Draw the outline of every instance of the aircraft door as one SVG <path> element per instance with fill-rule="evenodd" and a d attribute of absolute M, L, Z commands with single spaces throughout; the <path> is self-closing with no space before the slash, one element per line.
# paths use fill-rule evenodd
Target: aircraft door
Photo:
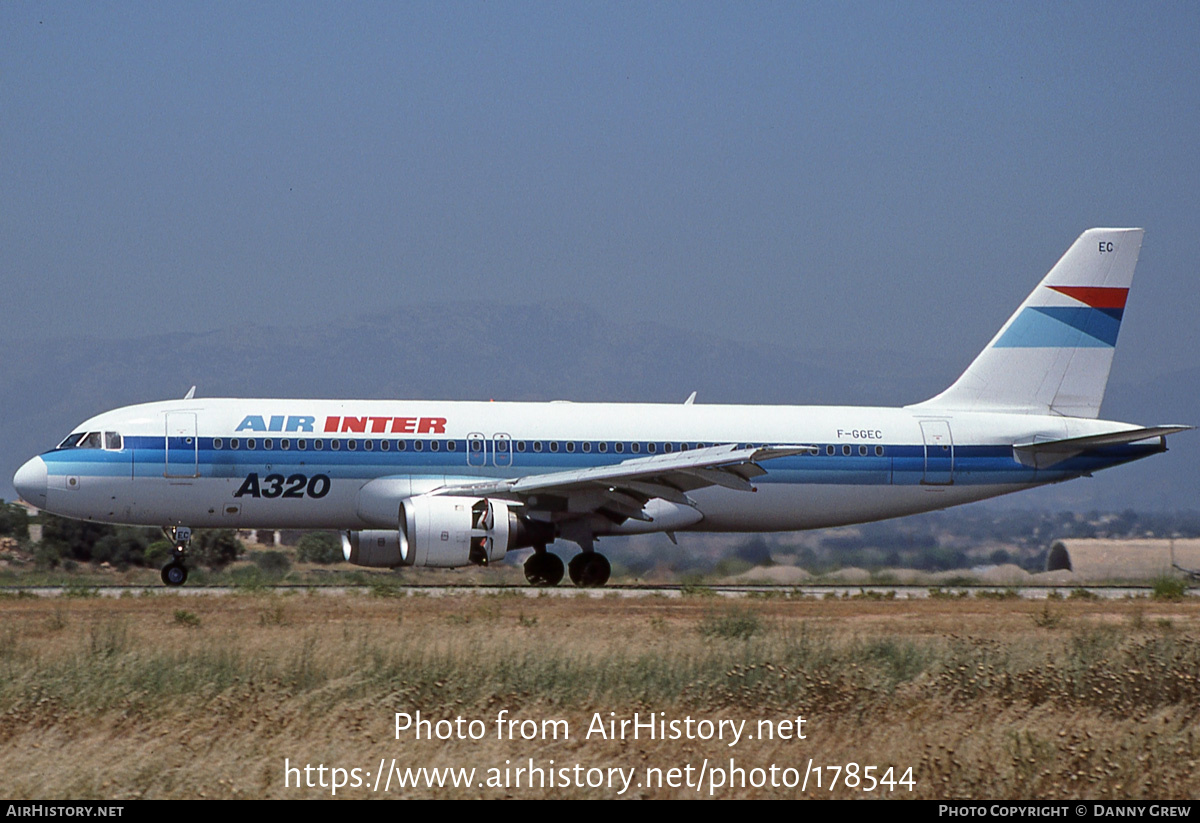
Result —
<path fill-rule="evenodd" d="M 468 434 L 467 441 L 467 465 L 473 467 L 483 467 L 486 463 L 486 442 L 483 434 L 475 432 Z"/>
<path fill-rule="evenodd" d="M 924 443 L 925 457 L 924 477 L 921 482 L 926 485 L 949 485 L 953 483 L 954 457 L 953 442 L 948 420 L 922 420 L 920 424 Z"/>
<path fill-rule="evenodd" d="M 499 468 L 509 468 L 512 464 L 512 447 L 510 435 L 503 433 L 495 433 L 493 443 L 493 465 Z"/>
<path fill-rule="evenodd" d="M 165 416 L 164 477 L 173 478 L 198 478 L 198 454 L 197 417 L 194 412 L 168 412 Z"/>

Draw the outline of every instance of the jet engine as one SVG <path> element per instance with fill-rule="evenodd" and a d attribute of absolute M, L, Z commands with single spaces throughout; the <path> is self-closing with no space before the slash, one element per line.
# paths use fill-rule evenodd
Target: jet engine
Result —
<path fill-rule="evenodd" d="M 519 506 L 500 500 L 443 496 L 420 496 L 402 500 L 399 505 L 397 529 L 353 531 L 343 534 L 343 554 L 348 562 L 362 566 L 387 568 L 405 566 L 455 567 L 471 565 L 487 565 L 503 558 L 508 551 L 551 542 L 554 537 L 552 525 L 524 519 Z"/>

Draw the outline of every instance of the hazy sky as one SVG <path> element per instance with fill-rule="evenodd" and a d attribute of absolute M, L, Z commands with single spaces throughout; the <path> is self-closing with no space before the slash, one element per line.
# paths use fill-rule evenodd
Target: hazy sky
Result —
<path fill-rule="evenodd" d="M 425 301 L 487 297 L 501 304 L 570 299 L 603 308 L 621 319 L 642 318 L 788 346 L 960 351 L 964 366 L 1080 232 L 1093 225 L 1143 226 L 1148 232 L 1114 368 L 1148 373 L 1196 365 L 1200 300 L 1194 251 L 1200 239 L 1200 3 L 183 3 L 9 3 L 0 4 L 0 244 L 6 307 L 2 337 L 127 336 L 178 329 L 201 331 L 243 322 L 311 323 L 395 305 L 397 322 Z"/>

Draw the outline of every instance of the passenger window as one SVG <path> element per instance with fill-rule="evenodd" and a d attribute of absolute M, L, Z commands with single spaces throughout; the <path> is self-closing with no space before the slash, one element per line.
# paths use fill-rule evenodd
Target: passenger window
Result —
<path fill-rule="evenodd" d="M 273 439 L 265 439 L 263 442 L 263 446 L 265 450 L 273 450 Z"/>
<path fill-rule="evenodd" d="M 390 442 L 386 440 L 380 441 L 380 451 L 389 451 L 390 447 Z"/>
<path fill-rule="evenodd" d="M 826 447 L 826 451 L 827 455 L 831 456 L 834 455 L 835 451 L 834 446 L 830 445 Z"/>
<path fill-rule="evenodd" d="M 636 442 L 631 444 L 631 449 L 632 453 L 640 453 L 640 444 Z"/>
<path fill-rule="evenodd" d="M 860 456 L 866 456 L 868 452 L 868 448 L 864 445 L 860 445 L 859 452 Z"/>
<path fill-rule="evenodd" d="M 330 440 L 330 448 L 332 451 L 336 451 L 340 450 L 340 441 L 336 439 Z"/>
<path fill-rule="evenodd" d="M 280 448 L 283 450 L 290 450 L 291 446 L 291 441 L 287 439 L 280 440 Z"/>
<path fill-rule="evenodd" d="M 602 453 L 606 453 L 608 449 L 608 445 L 607 442 L 600 442 L 598 446 L 598 450 Z"/>
<path fill-rule="evenodd" d="M 875 446 L 875 452 L 876 456 L 883 456 L 884 450 L 882 446 Z"/>
<path fill-rule="evenodd" d="M 213 450 L 221 450 L 223 447 L 223 442 L 221 438 L 214 438 L 212 442 L 213 442 Z"/>
<path fill-rule="evenodd" d="M 353 440 L 349 440 L 347 443 L 347 449 L 350 451 L 355 451 L 357 448 L 357 442 Z"/>
<path fill-rule="evenodd" d="M 559 445 L 557 441 L 553 441 L 549 443 L 549 448 L 551 452 L 557 453 L 559 449 Z"/>
<path fill-rule="evenodd" d="M 448 451 L 456 451 L 456 441 L 446 441 L 446 447 Z"/>
<path fill-rule="evenodd" d="M 249 450 L 254 450 L 256 447 L 256 439 L 248 439 L 246 442 L 246 448 Z"/>
<path fill-rule="evenodd" d="M 405 451 L 407 447 L 406 441 L 401 440 L 396 443 L 397 451 Z"/>
<path fill-rule="evenodd" d="M 534 452 L 542 452 L 542 445 L 541 441 L 535 441 L 533 444 L 533 448 Z"/>
<path fill-rule="evenodd" d="M 582 451 L 585 453 L 591 453 L 591 443 L 585 441 L 582 445 Z"/>
<path fill-rule="evenodd" d="M 566 444 L 566 451 L 569 453 L 573 453 L 575 450 L 575 445 L 574 441 L 568 441 Z"/>
<path fill-rule="evenodd" d="M 423 451 L 423 442 L 419 440 L 415 440 L 413 444 L 413 449 L 418 452 Z"/>
<path fill-rule="evenodd" d="M 363 447 L 365 451 L 373 451 L 373 441 L 367 440 L 363 442 Z"/>
<path fill-rule="evenodd" d="M 439 441 L 433 439 L 430 443 L 430 450 L 435 452 L 439 450 Z"/>
<path fill-rule="evenodd" d="M 324 441 L 319 439 L 313 441 L 314 450 L 323 450 L 324 446 Z"/>
<path fill-rule="evenodd" d="M 851 453 L 851 447 L 848 445 L 844 445 L 842 449 L 843 456 L 849 456 Z"/>
<path fill-rule="evenodd" d="M 623 453 L 624 448 L 624 444 L 620 442 L 617 442 L 614 448 L 617 453 Z"/>
<path fill-rule="evenodd" d="M 235 438 L 230 440 L 230 449 L 235 450 L 239 449 L 240 443 L 239 439 Z"/>
<path fill-rule="evenodd" d="M 308 441 L 304 439 L 297 440 L 297 450 L 307 450 Z"/>

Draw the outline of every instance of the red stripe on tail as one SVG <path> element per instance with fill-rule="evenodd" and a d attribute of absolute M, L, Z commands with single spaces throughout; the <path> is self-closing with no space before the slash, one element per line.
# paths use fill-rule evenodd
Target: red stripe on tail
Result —
<path fill-rule="evenodd" d="M 1049 286 L 1054 290 L 1082 302 L 1091 307 L 1099 309 L 1124 309 L 1129 288 L 1078 286 Z"/>

